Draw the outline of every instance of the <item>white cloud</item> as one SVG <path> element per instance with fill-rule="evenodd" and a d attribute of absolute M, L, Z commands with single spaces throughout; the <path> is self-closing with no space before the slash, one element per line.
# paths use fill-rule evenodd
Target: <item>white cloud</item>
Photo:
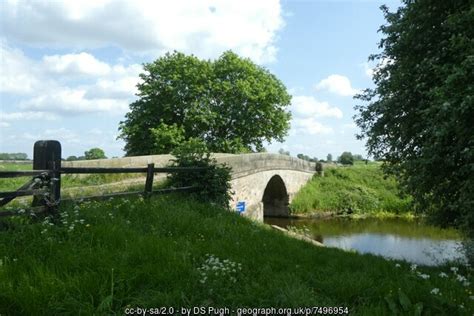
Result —
<path fill-rule="evenodd" d="M 271 61 L 275 59 L 277 49 L 275 45 L 277 33 L 284 25 L 280 0 L 265 0 L 253 1 L 249 0 L 229 1 L 206 0 L 202 1 L 135 0 L 133 1 L 121 0 L 41 1 L 3 1 L 0 13 L 0 34 L 11 40 L 20 41 L 41 47 L 82 49 L 115 46 L 131 52 L 159 54 L 168 51 L 177 50 L 208 58 L 215 57 L 224 51 L 230 49 L 259 63 Z"/>
<path fill-rule="evenodd" d="M 26 111 L 28 112 L 9 112 L 11 113 L 0 112 L 0 120 L 4 121 L 27 120 L 57 120 L 59 117 L 55 115 L 50 113 L 42 112 Z"/>
<path fill-rule="evenodd" d="M 46 69 L 52 72 L 60 74 L 71 75 L 76 75 L 80 74 L 89 75 L 96 75 L 96 76 L 109 74 L 111 71 L 111 67 L 107 64 L 98 60 L 93 56 L 87 53 L 82 52 L 78 54 L 69 54 L 63 55 L 43 56 L 43 64 Z"/>
<path fill-rule="evenodd" d="M 20 94 L 27 94 L 37 90 L 41 83 L 36 77 L 35 74 L 36 70 L 33 64 L 33 62 L 26 57 L 21 50 L 8 47 L 5 41 L 0 41 L 0 67 L 1 71 L 0 80 L 0 92 Z"/>
<path fill-rule="evenodd" d="M 343 96 L 352 96 L 360 91 L 355 89 L 351 86 L 350 80 L 346 77 L 341 75 L 333 74 L 322 80 L 317 84 L 316 83 L 315 89 L 319 91 L 322 90 L 326 90 L 333 93 Z"/>
<path fill-rule="evenodd" d="M 367 62 L 363 63 L 365 75 L 371 78 L 372 78 L 373 75 L 377 73 L 380 69 L 382 69 L 388 65 L 390 65 L 394 63 L 394 60 L 390 58 L 382 58 L 378 63 L 377 65 L 373 66 L 374 65 Z"/>
<path fill-rule="evenodd" d="M 309 117 L 310 118 L 295 118 L 292 123 L 292 127 L 294 130 L 295 134 L 305 135 L 309 135 L 328 134 L 333 132 L 332 128 L 324 125 L 313 118 Z"/>
<path fill-rule="evenodd" d="M 368 62 L 364 62 L 366 63 L 363 63 L 364 71 L 366 76 L 370 78 L 372 78 L 374 71 L 374 67 L 371 67 L 369 63 Z"/>
<path fill-rule="evenodd" d="M 81 142 L 80 138 L 78 134 L 68 129 L 64 128 L 60 128 L 56 129 L 47 129 L 38 134 L 34 134 L 26 132 L 21 135 L 21 138 L 28 140 L 35 141 L 39 139 L 52 139 L 60 141 L 62 145 L 67 144 L 80 144 Z"/>
<path fill-rule="evenodd" d="M 77 89 L 63 88 L 63 89 L 52 92 L 48 94 L 43 94 L 20 103 L 20 107 L 24 109 L 37 110 L 55 112 L 60 114 L 71 113 L 78 113 L 107 112 L 124 114 L 128 107 L 128 101 L 124 99 L 117 99 L 105 98 L 91 99 L 85 98 L 86 90 L 82 89 Z"/>
<path fill-rule="evenodd" d="M 342 118 L 343 114 L 341 110 L 336 107 L 332 107 L 326 102 L 321 102 L 317 101 L 314 97 L 310 96 L 294 96 L 292 99 L 292 108 L 297 115 L 304 116 L 329 117 Z"/>
<path fill-rule="evenodd" d="M 45 56 L 39 62 L 25 56 L 20 50 L 8 47 L 5 42 L 0 46 L 2 59 L 1 67 L 4 71 L 0 77 L 0 92 L 27 97 L 18 102 L 20 108 L 30 112 L 22 112 L 23 115 L 35 113 L 42 112 L 44 117 L 47 111 L 50 118 L 52 114 L 106 112 L 122 115 L 128 108 L 128 104 L 134 100 L 137 92 L 136 86 L 140 79 L 139 74 L 142 70 L 142 66 L 136 64 L 128 65 L 110 65 L 87 53 Z M 78 79 L 81 85 L 77 85 Z"/>

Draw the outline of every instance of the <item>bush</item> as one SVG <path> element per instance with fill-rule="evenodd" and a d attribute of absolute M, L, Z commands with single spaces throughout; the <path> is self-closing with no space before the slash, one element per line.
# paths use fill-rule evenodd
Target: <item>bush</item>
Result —
<path fill-rule="evenodd" d="M 201 171 L 185 172 L 177 172 L 169 176 L 170 185 L 177 187 L 190 186 L 195 186 L 199 188 L 192 195 L 198 200 L 211 203 L 225 208 L 229 208 L 229 202 L 231 197 L 230 186 L 231 177 L 230 172 L 231 168 L 225 165 L 218 165 L 215 159 L 210 157 L 210 153 L 206 145 L 200 139 L 193 138 L 184 142 L 171 153 L 176 157 L 173 161 L 173 166 L 180 167 L 205 167 L 206 169 Z"/>

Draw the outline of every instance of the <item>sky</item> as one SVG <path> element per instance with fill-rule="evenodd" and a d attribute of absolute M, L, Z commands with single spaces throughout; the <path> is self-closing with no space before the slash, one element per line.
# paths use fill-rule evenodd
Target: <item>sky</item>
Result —
<path fill-rule="evenodd" d="M 227 50 L 231 50 L 267 69 L 282 81 L 292 96 L 292 102 L 289 109 L 292 113 L 291 128 L 285 142 L 266 144 L 268 152 L 277 152 L 281 147 L 295 156 L 299 153 L 324 160 L 329 152 L 336 158 L 344 151 L 366 155 L 364 142 L 354 137 L 359 131 L 353 120 L 355 106 L 359 101 L 352 99 L 355 93 L 373 86 L 371 78 L 375 64 L 368 63 L 368 56 L 379 51 L 378 46 L 381 36 L 377 31 L 385 22 L 379 5 L 386 4 L 393 10 L 399 5 L 399 1 L 355 0 L 350 1 L 328 0 L 235 0 L 158 1 L 134 0 L 58 0 L 32 1 L 2 0 L 0 4 L 0 152 L 26 152 L 31 158 L 34 141 L 49 139 L 60 140 L 64 157 L 83 155 L 86 150 L 95 147 L 103 148 L 108 157 L 123 156 L 123 141 L 117 140 L 119 123 L 128 111 L 128 105 L 136 99 L 136 88 L 143 64 L 151 62 L 168 52 L 175 50 L 207 59 L 214 59 Z"/>

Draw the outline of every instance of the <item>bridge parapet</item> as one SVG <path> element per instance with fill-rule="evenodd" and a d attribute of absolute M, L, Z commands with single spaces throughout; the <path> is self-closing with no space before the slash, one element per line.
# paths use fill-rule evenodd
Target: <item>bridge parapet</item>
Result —
<path fill-rule="evenodd" d="M 293 157 L 285 155 L 266 153 L 234 154 L 213 153 L 212 156 L 221 164 L 225 163 L 232 167 L 232 174 L 236 177 L 240 177 L 260 171 L 273 170 L 294 170 L 311 173 L 315 173 L 315 163 L 306 161 Z M 66 167 L 143 167 L 150 163 L 154 163 L 156 167 L 163 167 L 169 165 L 174 157 L 171 155 L 149 155 L 145 156 L 138 156 L 118 158 L 90 160 L 74 161 L 65 161 L 61 164 Z"/>

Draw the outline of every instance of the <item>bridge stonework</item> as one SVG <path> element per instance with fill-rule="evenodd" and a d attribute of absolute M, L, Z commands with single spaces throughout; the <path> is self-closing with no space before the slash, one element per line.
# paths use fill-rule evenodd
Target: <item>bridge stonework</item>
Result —
<path fill-rule="evenodd" d="M 284 155 L 263 153 L 234 155 L 230 154 L 213 154 L 218 163 L 229 165 L 232 169 L 232 177 L 231 184 L 233 193 L 230 203 L 231 209 L 236 210 L 237 202 L 245 202 L 245 209 L 241 215 L 260 221 L 266 216 L 289 216 L 288 205 L 300 188 L 310 180 L 316 171 L 315 164 L 296 158 Z M 144 156 L 82 161 L 62 162 L 65 167 L 142 167 L 154 162 L 156 168 L 168 165 L 173 156 L 167 155 L 152 155 Z"/>

